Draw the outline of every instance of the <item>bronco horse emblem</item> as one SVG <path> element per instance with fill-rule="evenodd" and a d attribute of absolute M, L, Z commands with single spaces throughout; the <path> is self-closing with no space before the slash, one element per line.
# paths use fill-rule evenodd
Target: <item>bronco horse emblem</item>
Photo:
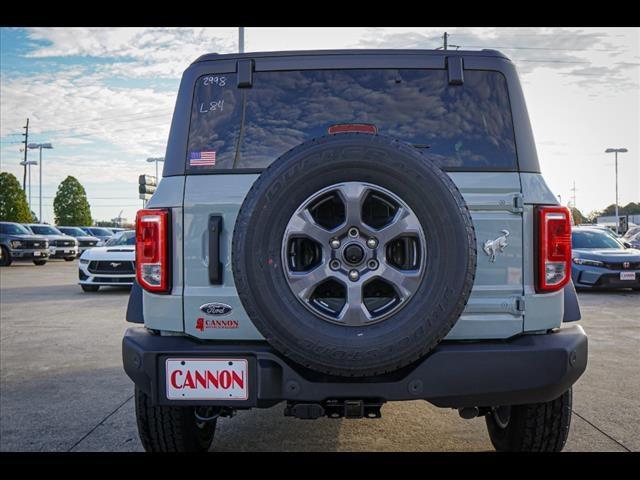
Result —
<path fill-rule="evenodd" d="M 485 253 L 489 256 L 489 262 L 496 262 L 496 254 L 503 251 L 507 245 L 508 247 L 507 238 L 510 234 L 508 230 L 500 230 L 504 234 L 493 240 L 487 240 L 484 244 L 483 249 Z"/>

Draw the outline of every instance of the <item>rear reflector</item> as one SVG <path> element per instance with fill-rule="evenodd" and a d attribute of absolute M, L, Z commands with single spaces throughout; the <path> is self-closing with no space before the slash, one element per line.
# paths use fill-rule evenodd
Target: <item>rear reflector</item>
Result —
<path fill-rule="evenodd" d="M 347 133 L 351 133 L 353 132 L 371 134 L 377 134 L 377 127 L 372 124 L 338 124 L 332 126 L 328 128 L 328 134 Z"/>
<path fill-rule="evenodd" d="M 138 211 L 136 218 L 136 277 L 140 286 L 146 290 L 155 293 L 165 293 L 170 290 L 169 273 L 168 239 L 169 229 L 169 211 L 165 209 L 146 209 Z"/>
<path fill-rule="evenodd" d="M 559 206 L 541 206 L 536 209 L 538 240 L 538 265 L 536 291 L 545 293 L 559 290 L 567 284 L 571 277 L 571 215 L 568 208 Z"/>

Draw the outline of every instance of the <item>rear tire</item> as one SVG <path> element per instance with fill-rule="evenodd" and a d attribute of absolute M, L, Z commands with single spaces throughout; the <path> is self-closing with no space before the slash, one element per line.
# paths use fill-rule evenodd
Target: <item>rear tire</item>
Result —
<path fill-rule="evenodd" d="M 33 263 L 38 266 L 41 266 L 46 264 L 48 262 L 45 260 L 34 260 Z"/>
<path fill-rule="evenodd" d="M 199 424 L 195 416 L 195 407 L 181 407 L 153 406 L 149 397 L 136 387 L 135 392 L 135 408 L 139 435 L 145 451 L 150 452 L 207 452 L 214 437 L 217 419 Z"/>
<path fill-rule="evenodd" d="M 570 427 L 572 400 L 572 389 L 570 388 L 558 398 L 548 402 L 505 407 L 501 407 L 486 416 L 487 427 L 492 444 L 497 451 L 524 452 L 558 452 L 562 450 L 568 437 Z"/>
<path fill-rule="evenodd" d="M 95 285 L 88 285 L 82 284 L 81 287 L 83 291 L 88 292 L 96 292 L 99 290 L 99 286 Z"/>
<path fill-rule="evenodd" d="M 76 257 L 65 257 L 64 260 L 68 262 L 75 260 Z"/>
<path fill-rule="evenodd" d="M 3 246 L 0 246 L 1 251 L 0 266 L 10 266 L 12 262 L 12 259 L 10 254 L 7 248 Z"/>

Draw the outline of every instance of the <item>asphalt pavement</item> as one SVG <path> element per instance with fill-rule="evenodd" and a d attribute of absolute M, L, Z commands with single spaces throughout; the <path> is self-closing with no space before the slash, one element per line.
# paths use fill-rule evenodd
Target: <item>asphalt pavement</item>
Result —
<path fill-rule="evenodd" d="M 47 265 L 17 264 L 0 269 L 0 451 L 142 451 L 136 428 L 133 400 L 133 386 L 121 367 L 121 340 L 124 330 L 130 326 L 124 320 L 129 290 L 121 288 L 103 288 L 97 293 L 83 293 L 77 283 L 77 262 L 50 261 Z M 283 416 L 283 404 L 267 410 L 240 411 L 235 417 L 220 419 L 211 451 L 492 451 L 483 419 L 463 420 L 455 410 L 439 409 L 423 401 L 385 404 L 381 419 L 346 420 L 324 419 L 305 421 Z M 583 319 L 579 322 L 589 335 L 589 363 L 586 372 L 574 387 L 574 411 L 569 439 L 564 451 L 640 451 L 640 292 L 580 292 Z"/>

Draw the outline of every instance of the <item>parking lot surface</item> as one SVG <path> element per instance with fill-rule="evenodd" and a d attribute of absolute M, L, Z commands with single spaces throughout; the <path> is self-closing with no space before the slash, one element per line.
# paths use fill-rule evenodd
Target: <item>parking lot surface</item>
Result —
<path fill-rule="evenodd" d="M 122 369 L 120 344 L 124 330 L 130 326 L 124 320 L 128 295 L 128 289 L 104 288 L 95 293 L 83 293 L 77 283 L 77 262 L 50 261 L 47 265 L 18 264 L 0 269 L 0 451 L 141 451 L 135 421 L 132 384 Z M 220 419 L 211 451 L 492 451 L 483 419 L 462 420 L 456 411 L 439 409 L 423 401 L 385 404 L 381 419 L 345 420 L 325 419 L 307 421 L 284 417 L 282 404 L 268 410 L 240 411 L 236 417 Z M 589 363 L 586 372 L 574 387 L 574 412 L 569 439 L 564 451 L 640 451 L 640 292 L 589 292 L 580 294 L 583 319 L 580 323 L 589 335 Z"/>

